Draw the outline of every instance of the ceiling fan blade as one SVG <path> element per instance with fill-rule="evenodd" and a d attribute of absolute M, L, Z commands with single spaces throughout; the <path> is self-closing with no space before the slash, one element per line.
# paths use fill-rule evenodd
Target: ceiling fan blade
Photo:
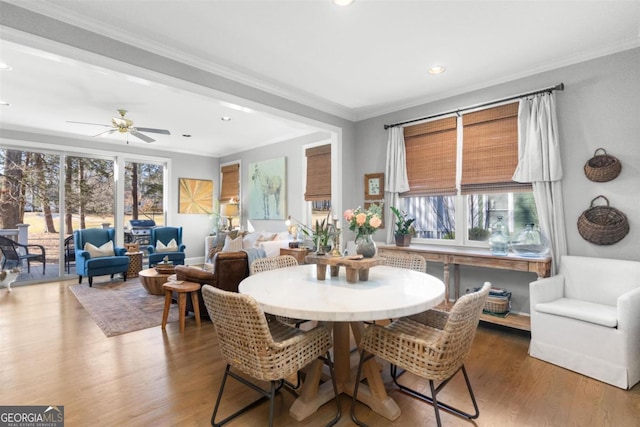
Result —
<path fill-rule="evenodd" d="M 170 135 L 170 134 L 169 130 L 162 129 L 148 128 L 136 127 L 135 129 L 138 131 L 145 132 L 156 133 L 161 134 Z"/>
<path fill-rule="evenodd" d="M 137 131 L 132 129 L 130 132 L 132 135 L 137 137 L 148 143 L 154 142 L 155 140 Z"/>
<path fill-rule="evenodd" d="M 84 124 L 89 125 L 93 125 L 107 127 L 112 127 L 111 125 L 103 124 L 91 123 L 85 122 L 71 121 L 67 121 L 67 123 Z"/>
<path fill-rule="evenodd" d="M 111 134 L 119 131 L 116 129 L 109 129 L 111 130 L 107 130 L 93 136 L 96 137 L 101 136 L 107 134 Z"/>

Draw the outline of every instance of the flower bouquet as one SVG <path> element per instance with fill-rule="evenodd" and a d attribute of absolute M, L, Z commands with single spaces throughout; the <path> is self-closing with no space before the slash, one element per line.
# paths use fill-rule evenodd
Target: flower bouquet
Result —
<path fill-rule="evenodd" d="M 349 229 L 355 232 L 356 236 L 355 240 L 357 253 L 361 254 L 365 257 L 374 257 L 376 250 L 375 243 L 373 242 L 372 235 L 382 224 L 382 207 L 376 204 L 372 204 L 369 209 L 365 210 L 360 207 L 346 210 L 343 215 L 349 225 Z"/>

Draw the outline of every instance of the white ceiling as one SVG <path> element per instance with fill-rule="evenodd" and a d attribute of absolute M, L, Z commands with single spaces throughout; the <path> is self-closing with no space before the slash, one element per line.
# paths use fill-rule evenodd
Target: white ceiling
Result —
<path fill-rule="evenodd" d="M 358 0 L 348 7 L 335 6 L 330 0 L 262 1 L 59 0 L 39 2 L 12 0 L 7 2 L 54 18 L 353 121 L 459 94 L 603 55 L 640 46 L 640 1 L 394 1 Z M 72 135 L 94 135 L 105 129 L 98 126 L 70 124 L 67 120 L 108 124 L 118 108 L 125 108 L 136 126 L 169 129 L 172 136 L 147 134 L 155 138 L 154 148 L 192 152 L 220 156 L 317 132 L 320 128 L 248 102 L 168 83 L 136 72 L 134 66 L 124 74 L 121 67 L 109 67 L 109 61 L 101 61 L 100 66 L 57 55 L 45 55 L 16 41 L 11 32 L 4 31 L 0 46 L 0 61 L 13 66 L 13 71 L 0 71 L 0 98 L 12 104 L 1 108 L 0 126 Z M 429 66 L 444 64 L 447 72 L 434 76 L 427 73 Z M 120 144 L 127 138 L 119 134 L 113 138 L 98 138 L 105 142 Z M 220 121 L 221 116 L 231 116 L 231 122 Z"/>

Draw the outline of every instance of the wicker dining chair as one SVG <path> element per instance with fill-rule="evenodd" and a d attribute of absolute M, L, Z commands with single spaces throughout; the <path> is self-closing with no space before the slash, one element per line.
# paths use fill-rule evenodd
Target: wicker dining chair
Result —
<path fill-rule="evenodd" d="M 425 258 L 419 255 L 413 254 L 391 253 L 382 253 L 381 257 L 384 258 L 384 265 L 395 267 L 408 269 L 426 273 L 427 264 Z"/>
<path fill-rule="evenodd" d="M 270 257 L 258 258 L 251 263 L 250 268 L 250 273 L 251 275 L 266 271 L 282 268 L 290 267 L 299 265 L 297 260 L 294 256 L 290 255 L 281 255 Z"/>
<path fill-rule="evenodd" d="M 384 260 L 384 265 L 394 267 L 407 269 L 425 273 L 427 266 L 425 258 L 417 254 L 391 253 L 387 252 L 380 255 Z M 365 322 L 368 323 L 379 323 L 374 321 L 372 322 Z M 391 322 L 393 319 L 389 319 Z"/>
<path fill-rule="evenodd" d="M 450 312 L 430 310 L 415 316 L 403 317 L 384 327 L 375 324 L 368 326 L 362 336 L 360 344 L 360 358 L 351 408 L 351 416 L 354 422 L 361 426 L 365 425 L 355 415 L 356 401 L 363 365 L 366 361 L 375 356 L 385 360 L 395 367 L 429 380 L 431 396 L 424 395 L 397 382 L 399 375 L 393 375 L 394 381 L 400 390 L 433 405 L 438 426 L 441 426 L 439 408 L 467 419 L 476 419 L 479 415 L 479 409 L 464 364 L 474 338 L 481 313 L 491 286 L 490 282 L 485 282 L 480 290 L 465 295 L 456 301 Z M 475 410 L 475 414 L 469 414 L 437 400 L 436 396 L 460 370 L 463 374 L 469 394 Z M 435 387 L 435 381 L 440 381 L 439 385 Z"/>
<path fill-rule="evenodd" d="M 257 273 L 283 268 L 297 266 L 299 265 L 297 259 L 291 255 L 282 255 L 271 257 L 259 258 L 253 261 L 250 266 L 250 275 L 259 274 Z M 284 323 L 296 325 L 294 326 L 298 327 L 303 323 L 308 322 L 308 320 L 279 316 L 274 317 Z"/>
<path fill-rule="evenodd" d="M 206 285 L 201 289 L 206 308 L 215 327 L 223 359 L 227 362 L 226 367 L 211 419 L 212 426 L 221 426 L 255 406 L 267 398 L 270 402 L 268 426 L 273 426 L 275 395 L 281 388 L 285 379 L 317 359 L 322 360 L 328 365 L 333 386 L 337 408 L 337 415 L 329 422 L 328 426 L 334 425 L 340 419 L 341 411 L 330 352 L 332 344 L 328 329 L 324 326 L 318 326 L 308 331 L 304 331 L 276 320 L 267 322 L 265 315 L 258 303 L 249 295 L 226 291 Z M 220 404 L 228 375 L 260 393 L 262 397 L 235 412 L 216 424 L 215 420 Z M 238 371 L 256 380 L 270 382 L 270 390 L 265 390 L 234 371 Z"/>

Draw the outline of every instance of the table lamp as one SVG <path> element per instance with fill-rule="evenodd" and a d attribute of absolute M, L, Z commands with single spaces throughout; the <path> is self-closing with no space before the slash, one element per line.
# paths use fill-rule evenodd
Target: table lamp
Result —
<path fill-rule="evenodd" d="M 228 203 L 221 204 L 221 216 L 227 218 L 229 222 L 228 229 L 231 230 L 232 226 L 233 217 L 238 216 L 239 210 L 239 205 L 232 200 Z"/>

